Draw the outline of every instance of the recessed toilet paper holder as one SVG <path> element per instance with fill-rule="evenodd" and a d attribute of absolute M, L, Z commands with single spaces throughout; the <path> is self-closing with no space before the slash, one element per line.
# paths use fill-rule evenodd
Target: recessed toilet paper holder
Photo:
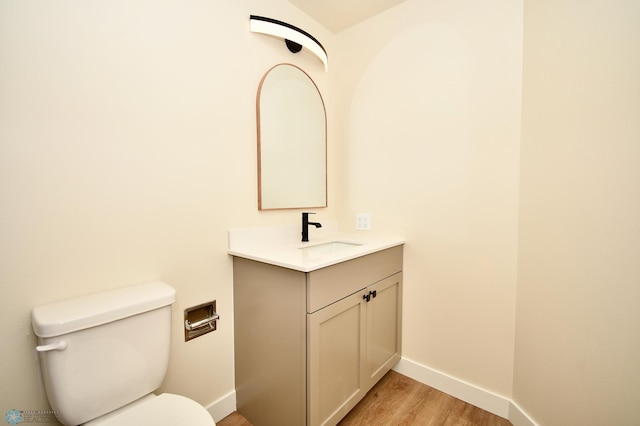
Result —
<path fill-rule="evenodd" d="M 216 330 L 217 321 L 220 317 L 216 312 L 216 300 L 185 309 L 184 314 L 185 341 L 187 341 Z"/>

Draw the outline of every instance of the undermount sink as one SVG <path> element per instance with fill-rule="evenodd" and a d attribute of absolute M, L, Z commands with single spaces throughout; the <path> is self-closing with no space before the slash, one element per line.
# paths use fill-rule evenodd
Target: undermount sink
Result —
<path fill-rule="evenodd" d="M 328 254 L 338 252 L 350 248 L 363 245 L 359 243 L 355 243 L 340 241 L 334 241 L 298 248 L 304 252 L 312 254 Z"/>

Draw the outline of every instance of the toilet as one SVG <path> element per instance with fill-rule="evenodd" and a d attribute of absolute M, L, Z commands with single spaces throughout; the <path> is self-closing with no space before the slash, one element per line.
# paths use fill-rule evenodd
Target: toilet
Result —
<path fill-rule="evenodd" d="M 56 416 L 63 425 L 138 426 L 146 425 L 161 426 L 215 426 L 215 422 L 205 408 L 189 398 L 169 393 L 152 394 L 162 384 L 169 362 L 171 325 L 171 306 L 176 300 L 176 290 L 163 282 L 152 282 L 80 297 L 37 307 L 32 310 L 32 326 L 39 340 L 36 349 L 39 354 L 47 397 Z"/>

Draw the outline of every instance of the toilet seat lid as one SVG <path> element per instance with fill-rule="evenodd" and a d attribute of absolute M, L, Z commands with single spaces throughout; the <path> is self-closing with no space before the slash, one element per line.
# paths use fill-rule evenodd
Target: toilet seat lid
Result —
<path fill-rule="evenodd" d="M 138 426 L 142 425 L 165 426 L 181 426 L 185 425 L 196 426 L 215 426 L 215 423 L 210 415 L 204 407 L 190 399 L 179 395 L 165 393 L 149 398 L 131 407 L 119 411 L 117 415 L 113 416 L 106 415 L 104 419 L 95 419 L 90 425 L 111 426 Z"/>

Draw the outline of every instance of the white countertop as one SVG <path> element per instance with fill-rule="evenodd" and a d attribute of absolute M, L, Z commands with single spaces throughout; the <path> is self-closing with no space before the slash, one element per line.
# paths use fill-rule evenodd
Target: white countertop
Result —
<path fill-rule="evenodd" d="M 228 230 L 229 240 L 228 254 L 287 268 L 304 272 L 309 272 L 389 248 L 404 244 L 404 239 L 397 236 L 386 236 L 374 235 L 364 232 L 353 234 L 338 233 L 336 221 L 324 221 L 321 228 L 317 229 L 311 226 L 309 230 L 309 242 L 301 243 L 301 225 L 285 225 L 268 227 L 236 228 Z M 325 250 L 305 250 L 305 248 L 317 246 L 331 242 L 340 242 L 349 243 L 354 245 L 342 245 L 337 251 Z"/>

